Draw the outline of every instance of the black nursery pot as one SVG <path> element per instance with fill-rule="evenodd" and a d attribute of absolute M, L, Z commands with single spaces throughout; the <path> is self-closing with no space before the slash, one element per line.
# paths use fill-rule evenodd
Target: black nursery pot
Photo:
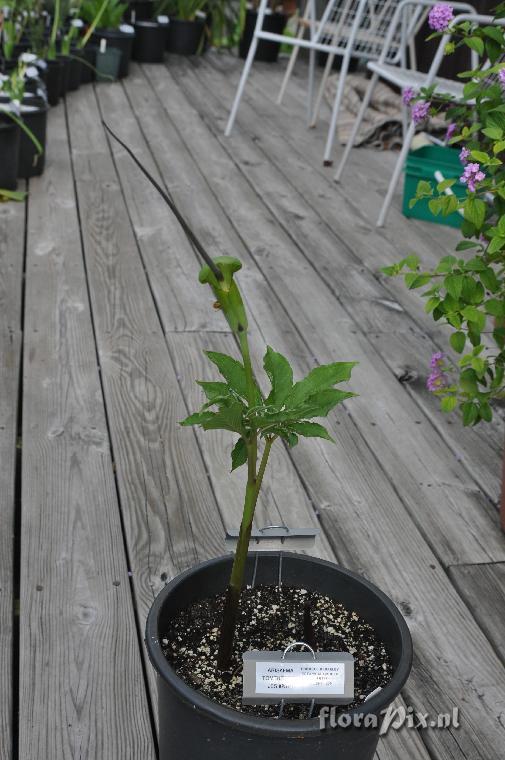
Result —
<path fill-rule="evenodd" d="M 247 10 L 243 34 L 239 46 L 239 53 L 241 58 L 246 59 L 252 41 L 257 19 L 257 12 L 251 9 Z M 255 56 L 255 60 L 272 63 L 277 61 L 281 45 L 281 43 L 277 42 L 259 39 Z M 283 34 L 287 21 L 287 16 L 279 13 L 265 14 L 263 25 L 263 31 L 278 34 Z"/>
<path fill-rule="evenodd" d="M 52 106 L 57 105 L 59 101 L 63 75 L 63 64 L 58 60 L 48 60 L 46 68 L 41 71 L 41 76 L 46 86 L 48 102 Z"/>
<path fill-rule="evenodd" d="M 167 34 L 167 25 L 163 25 L 156 22 L 148 21 L 139 21 L 134 24 L 135 32 L 135 37 L 132 56 L 135 61 L 146 63 L 157 63 L 163 61 L 165 47 Z"/>
<path fill-rule="evenodd" d="M 305 760 L 316 757 L 320 760 L 372 760 L 378 742 L 382 711 L 396 698 L 408 677 L 412 662 L 412 642 L 406 623 L 393 602 L 375 586 L 359 576 L 330 562 L 295 554 L 282 552 L 282 584 L 315 591 L 328 595 L 359 614 L 371 625 L 386 647 L 393 666 L 393 675 L 388 685 L 363 705 L 347 712 L 349 716 L 366 714 L 380 716 L 376 727 L 320 728 L 319 717 L 309 720 L 274 720 L 241 713 L 221 705 L 193 689 L 177 676 L 161 650 L 160 639 L 176 613 L 197 600 L 223 592 L 227 587 L 233 559 L 231 555 L 211 560 L 189 570 L 172 580 L 156 598 L 148 616 L 146 631 L 146 644 L 151 661 L 158 674 L 158 695 L 160 760 L 191 760 L 202 757 L 209 760 Z M 261 552 L 256 569 L 256 584 L 277 585 L 279 576 L 279 552 Z M 252 582 L 256 554 L 249 554 L 246 572 L 246 583 Z"/>
<path fill-rule="evenodd" d="M 20 129 L 16 124 L 6 116 L 0 115 L 0 187 L 9 190 L 15 190 L 17 186 Z"/>
<path fill-rule="evenodd" d="M 154 0 L 134 0 L 129 3 L 128 9 L 124 12 L 124 17 L 128 23 L 134 24 L 140 21 L 144 21 L 152 19 L 154 14 Z"/>
<path fill-rule="evenodd" d="M 81 75 L 80 80 L 81 84 L 86 84 L 95 81 L 96 77 L 96 58 L 97 46 L 89 43 L 82 50 L 81 48 L 77 54 L 81 61 Z"/>
<path fill-rule="evenodd" d="M 166 48 L 169 52 L 181 55 L 194 55 L 199 51 L 204 33 L 205 24 L 204 20 L 184 21 L 176 19 L 171 19 L 168 27 Z"/>
<path fill-rule="evenodd" d="M 25 178 L 41 175 L 44 169 L 45 161 L 45 155 L 47 120 L 47 114 L 48 108 L 46 103 L 42 97 L 31 97 L 24 100 L 22 106 L 22 116 L 26 125 L 39 141 L 43 149 L 43 154 L 38 154 L 34 144 L 25 132 L 21 130 L 19 148 L 19 160 L 18 177 Z"/>
<path fill-rule="evenodd" d="M 61 66 L 60 90 L 59 93 L 60 97 L 63 97 L 67 92 L 69 88 L 70 68 L 71 57 L 61 54 L 56 57 Z"/>
<path fill-rule="evenodd" d="M 91 39 L 98 46 L 101 38 L 105 38 L 108 46 L 118 49 L 122 52 L 118 76 L 120 79 L 126 77 L 129 71 L 129 64 L 131 59 L 134 39 L 134 33 L 123 32 L 119 30 L 105 29 L 97 29 Z"/>
<path fill-rule="evenodd" d="M 83 66 L 81 62 L 82 52 L 75 48 L 72 48 L 70 52 L 68 80 L 68 91 L 75 91 L 80 87 L 82 74 L 82 68 Z"/>

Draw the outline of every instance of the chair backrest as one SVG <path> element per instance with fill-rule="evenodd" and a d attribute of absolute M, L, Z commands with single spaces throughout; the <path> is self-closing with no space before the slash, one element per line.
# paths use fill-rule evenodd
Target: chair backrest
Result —
<path fill-rule="evenodd" d="M 332 45 L 341 49 L 345 49 L 350 45 L 354 57 L 361 57 L 367 60 L 379 58 L 383 52 L 384 44 L 397 13 L 398 8 L 401 4 L 401 0 L 330 0 L 321 21 L 325 27 L 321 39 L 331 40 Z M 395 35 L 391 36 L 388 42 L 388 60 L 395 62 L 399 57 L 399 53 L 406 31 L 409 39 L 416 24 L 415 19 L 419 19 L 425 8 L 416 9 L 413 5 L 409 10 L 411 17 L 407 23 L 407 30 L 398 26 Z M 406 23 L 404 18 L 401 23 Z"/>

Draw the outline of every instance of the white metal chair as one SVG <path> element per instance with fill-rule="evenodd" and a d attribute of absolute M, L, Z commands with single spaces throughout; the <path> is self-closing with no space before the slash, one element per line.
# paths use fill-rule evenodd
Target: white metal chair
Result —
<path fill-rule="evenodd" d="M 350 44 L 351 50 L 350 57 L 367 61 L 379 58 L 382 51 L 381 41 L 386 37 L 390 24 L 400 0 L 381 1 L 383 2 L 368 3 L 363 13 L 363 18 L 357 30 L 355 40 Z M 353 11 L 351 0 L 343 0 L 334 7 L 324 31 L 323 39 L 331 40 L 332 44 L 345 48 L 349 42 L 344 30 L 349 27 L 349 16 Z M 336 53 L 328 54 L 323 74 L 321 79 L 314 109 L 309 126 L 314 127 L 317 122 L 328 78 L 332 69 Z M 277 102 L 281 104 L 299 52 L 299 47 L 294 47 L 282 83 Z M 298 36 L 301 37 L 308 25 L 308 13 L 309 3 L 307 2 L 304 16 L 299 21 Z M 416 54 L 412 36 L 411 44 L 409 48 L 409 55 L 415 66 Z M 416 30 L 420 28 L 424 20 L 424 15 L 419 18 L 420 14 L 416 14 L 417 25 Z M 394 41 L 390 48 L 389 55 L 393 57 L 395 50 Z M 343 89 L 346 76 L 340 71 Z M 340 104 L 340 98 L 335 110 L 337 117 Z M 398 39 L 396 48 L 400 47 Z"/>
<path fill-rule="evenodd" d="M 269 0 L 261 0 L 254 35 L 245 64 L 225 132 L 227 136 L 231 133 L 245 85 L 255 56 L 258 41 L 262 39 L 280 42 L 293 46 L 294 50 L 285 75 L 278 102 L 282 99 L 300 47 L 309 49 L 309 64 L 308 111 L 309 124 L 316 120 L 324 90 L 325 82 L 335 55 L 342 56 L 341 70 L 324 153 L 324 165 L 332 165 L 331 156 L 337 120 L 351 56 L 368 60 L 380 58 L 384 48 L 384 39 L 390 36 L 386 58 L 392 65 L 400 60 L 402 30 L 394 37 L 388 34 L 400 0 L 328 0 L 321 18 L 317 20 L 315 0 L 308 0 L 297 36 L 292 38 L 263 31 L 263 22 Z M 319 91 L 315 112 L 312 108 L 314 80 L 315 56 L 316 51 L 326 52 L 329 56 Z M 411 40 L 425 9 L 421 7 L 412 9 L 412 17 L 407 32 Z M 303 35 L 307 28 L 309 33 L 308 40 Z"/>
<path fill-rule="evenodd" d="M 444 56 L 445 47 L 452 35 L 454 25 L 466 20 L 479 25 L 490 25 L 494 23 L 501 26 L 505 25 L 505 19 L 495 19 L 490 16 L 478 15 L 472 6 L 465 3 L 452 3 L 452 7 L 459 11 L 467 11 L 456 16 L 440 42 L 428 72 L 422 73 L 403 66 L 391 67 L 383 54 L 377 62 L 368 62 L 368 67 L 372 73 L 372 77 L 343 154 L 334 181 L 339 182 L 348 159 L 377 82 L 381 78 L 403 89 L 410 87 L 418 90 L 435 84 L 438 90 L 458 99 L 462 98 L 464 82 L 445 79 L 437 76 Z M 377 226 L 383 226 L 416 129 L 416 125 L 412 119 L 404 136 L 402 149 L 399 154 L 379 216 Z M 435 5 L 431 0 L 404 0 L 398 8 L 394 24 L 400 24 L 402 14 L 408 5 Z M 472 50 L 472 67 L 478 66 L 478 55 Z"/>

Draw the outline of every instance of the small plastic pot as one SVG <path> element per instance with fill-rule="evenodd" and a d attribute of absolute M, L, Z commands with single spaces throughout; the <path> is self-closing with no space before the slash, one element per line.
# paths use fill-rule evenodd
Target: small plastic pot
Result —
<path fill-rule="evenodd" d="M 412 662 L 412 643 L 408 628 L 401 614 L 391 600 L 375 586 L 359 575 L 326 561 L 286 552 L 261 552 L 257 554 L 249 554 L 246 569 L 246 583 L 251 583 L 254 575 L 257 585 L 277 585 L 281 571 L 283 585 L 316 591 L 335 599 L 364 618 L 373 628 L 386 647 L 393 666 L 393 674 L 389 683 L 377 694 L 361 705 L 348 711 L 352 723 L 346 728 L 320 728 L 320 718 L 304 720 L 269 719 L 239 712 L 215 702 L 189 686 L 179 678 L 163 654 L 160 641 L 174 616 L 193 602 L 226 591 L 233 559 L 231 555 L 211 560 L 188 570 L 171 581 L 156 598 L 149 613 L 146 629 L 146 644 L 151 661 L 158 674 L 159 744 L 160 760 L 192 760 L 199 757 L 208 760 L 297 760 L 372 760 L 375 754 L 383 712 L 398 695 L 409 675 Z M 376 723 L 373 727 L 363 724 L 367 715 L 374 716 Z"/>
<path fill-rule="evenodd" d="M 69 64 L 68 89 L 70 91 L 76 91 L 80 86 L 82 73 L 81 52 L 75 48 L 71 49 Z"/>
<path fill-rule="evenodd" d="M 154 21 L 139 21 L 134 24 L 135 32 L 135 37 L 132 56 L 133 60 L 144 63 L 158 63 L 163 61 L 168 25 L 159 23 Z"/>
<path fill-rule="evenodd" d="M 168 28 L 166 40 L 166 44 L 167 50 L 171 53 L 182 55 L 195 55 L 203 45 L 203 40 L 205 25 L 204 20 L 184 21 L 176 19 L 171 19 Z"/>
<path fill-rule="evenodd" d="M 81 59 L 81 84 L 86 84 L 95 81 L 96 77 L 96 60 L 97 46 L 93 44 L 89 43 L 83 49 L 79 49 L 76 55 Z"/>
<path fill-rule="evenodd" d="M 46 63 L 46 68 L 41 70 L 41 77 L 45 84 L 47 91 L 47 95 L 48 101 L 51 106 L 57 105 L 59 101 L 61 88 L 62 88 L 63 66 L 61 62 L 57 60 L 48 60 Z"/>
<path fill-rule="evenodd" d="M 134 0 L 129 3 L 128 9 L 125 12 L 124 17 L 127 22 L 134 25 L 140 21 L 146 21 L 152 19 L 154 15 L 154 0 Z"/>
<path fill-rule="evenodd" d="M 70 73 L 70 57 L 65 55 L 60 54 L 56 57 L 62 68 L 61 67 L 60 89 L 59 93 L 60 97 L 64 97 L 68 90 Z"/>
<path fill-rule="evenodd" d="M 124 32 L 120 30 L 102 29 L 97 29 L 91 38 L 94 43 L 99 46 L 101 38 L 107 39 L 107 47 L 111 47 L 120 50 L 122 54 L 119 68 L 118 77 L 123 78 L 127 76 L 129 71 L 129 64 L 131 59 L 134 37 L 134 32 Z"/>
<path fill-rule="evenodd" d="M 0 188 L 8 190 L 15 190 L 17 186 L 19 151 L 20 129 L 10 118 L 0 113 Z"/>
<path fill-rule="evenodd" d="M 105 51 L 98 50 L 96 54 L 96 80 L 100 82 L 110 82 L 118 79 L 119 72 L 122 53 L 119 49 L 107 46 Z"/>
<path fill-rule="evenodd" d="M 242 37 L 239 46 L 239 53 L 241 58 L 246 59 L 252 41 L 257 19 L 257 11 L 248 9 L 246 13 L 245 25 Z M 281 43 L 267 40 L 259 39 L 254 60 L 272 63 L 277 61 L 281 45 Z M 287 21 L 287 16 L 279 13 L 269 13 L 264 16 L 263 27 L 263 31 L 278 34 L 283 34 Z"/>
<path fill-rule="evenodd" d="M 19 158 L 18 177 L 23 178 L 27 178 L 41 175 L 44 169 L 45 163 L 45 156 L 48 106 L 44 99 L 39 96 L 25 98 L 21 106 L 21 115 L 26 125 L 39 141 L 43 149 L 42 153 L 38 154 L 35 146 L 32 141 L 25 132 L 21 130 L 19 145 Z"/>

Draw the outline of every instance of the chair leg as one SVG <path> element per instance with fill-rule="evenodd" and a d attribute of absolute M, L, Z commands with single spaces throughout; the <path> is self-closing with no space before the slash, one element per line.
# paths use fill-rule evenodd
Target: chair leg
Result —
<path fill-rule="evenodd" d="M 403 143 L 402 150 L 400 151 L 384 202 L 381 209 L 377 223 L 377 227 L 383 227 L 394 193 L 397 184 L 411 144 L 415 132 L 416 124 L 412 121 L 407 131 L 407 133 Z"/>
<path fill-rule="evenodd" d="M 333 63 L 335 56 L 332 52 L 328 55 L 325 67 L 319 88 L 317 98 L 309 127 L 313 128 L 316 126 L 319 115 L 325 88 Z"/>
<path fill-rule="evenodd" d="M 244 65 L 239 84 L 224 134 L 227 138 L 230 135 L 234 125 L 240 102 L 249 74 L 255 55 L 258 43 L 258 39 L 255 35 L 251 42 L 247 58 Z"/>
<path fill-rule="evenodd" d="M 309 126 L 312 116 L 312 111 L 314 92 L 315 65 L 316 59 L 315 60 L 316 52 L 312 47 L 309 51 L 309 76 L 307 98 L 307 123 Z"/>
<path fill-rule="evenodd" d="M 351 150 L 355 143 L 358 132 L 370 102 L 371 98 L 379 77 L 377 73 L 374 73 L 371 79 L 363 100 L 359 111 L 354 123 L 352 131 L 347 143 L 334 178 L 335 182 L 339 182 L 346 164 L 348 160 Z"/>
<path fill-rule="evenodd" d="M 276 102 L 279 106 L 281 104 L 290 78 L 294 68 L 298 55 L 300 49 L 298 45 L 294 45 L 290 58 Z M 303 17 L 303 22 L 307 22 L 310 11 L 310 3 L 307 1 Z M 300 23 L 296 38 L 301 40 L 304 34 L 305 28 L 303 23 Z"/>
<path fill-rule="evenodd" d="M 343 57 L 341 69 L 339 77 L 336 95 L 333 107 L 329 130 L 328 131 L 323 161 L 323 166 L 331 166 L 333 162 L 331 158 L 339 111 L 344 91 L 345 81 L 349 67 L 350 55 L 350 48 Z"/>

